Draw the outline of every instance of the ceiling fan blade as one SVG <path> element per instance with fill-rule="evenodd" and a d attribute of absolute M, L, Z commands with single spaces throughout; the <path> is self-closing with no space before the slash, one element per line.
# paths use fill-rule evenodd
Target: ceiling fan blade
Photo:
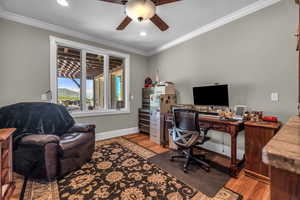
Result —
<path fill-rule="evenodd" d="M 159 16 L 155 14 L 150 20 L 162 31 L 166 31 L 169 27 Z"/>
<path fill-rule="evenodd" d="M 117 28 L 117 30 L 122 30 L 133 20 L 127 16 L 126 17 Z"/>
<path fill-rule="evenodd" d="M 98 0 L 101 1 L 112 3 L 120 4 L 125 5 L 127 2 L 127 0 Z"/>
<path fill-rule="evenodd" d="M 156 6 L 157 6 L 170 3 L 177 2 L 178 1 L 182 1 L 180 0 L 152 0 Z"/>

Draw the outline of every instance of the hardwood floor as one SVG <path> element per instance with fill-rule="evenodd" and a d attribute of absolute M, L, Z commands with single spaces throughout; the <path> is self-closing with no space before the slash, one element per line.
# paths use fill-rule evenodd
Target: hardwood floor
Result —
<path fill-rule="evenodd" d="M 267 184 L 258 181 L 252 178 L 245 176 L 243 170 L 239 175 L 237 179 L 233 178 L 230 179 L 225 186 L 230 189 L 234 191 L 243 195 L 243 200 L 270 200 L 270 186 Z M 157 144 L 151 141 L 150 140 L 148 135 L 141 133 L 139 133 L 135 134 L 129 135 L 123 137 L 146 148 L 157 153 L 161 153 L 169 150 L 169 149 L 164 148 Z"/>
<path fill-rule="evenodd" d="M 9 200 L 19 200 L 20 198 L 23 185 L 23 181 L 24 183 L 22 176 L 15 174 L 14 173 L 14 178 L 15 184 L 16 186 L 13 194 Z"/>
<path fill-rule="evenodd" d="M 243 195 L 244 196 L 243 200 L 270 200 L 270 189 L 269 185 L 266 184 L 258 181 L 252 178 L 246 177 L 242 171 L 237 179 L 233 178 L 230 179 L 226 185 L 226 187 L 230 189 Z M 150 140 L 148 135 L 142 133 L 139 133 L 130 135 L 123 137 L 127 139 L 148 149 L 156 153 L 160 153 L 165 152 L 170 150 L 168 149 L 163 147 L 151 141 Z M 22 187 L 23 182 L 22 179 L 18 178 L 14 181 L 16 181 L 16 186 L 17 186 L 11 199 L 11 200 L 15 200 L 19 199 Z"/>

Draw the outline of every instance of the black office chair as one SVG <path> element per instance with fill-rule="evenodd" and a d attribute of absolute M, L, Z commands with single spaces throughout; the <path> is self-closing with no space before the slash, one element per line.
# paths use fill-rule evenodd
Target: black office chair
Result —
<path fill-rule="evenodd" d="M 170 160 L 172 161 L 176 158 L 185 158 L 186 160 L 184 167 L 184 172 L 187 173 L 188 167 L 192 160 L 193 161 L 199 164 L 205 170 L 209 173 L 210 166 L 205 160 L 205 155 L 193 155 L 193 148 L 204 143 L 210 139 L 206 136 L 209 129 L 204 127 L 199 127 L 199 116 L 198 112 L 193 110 L 179 109 L 174 109 L 173 112 L 173 128 L 171 132 L 172 137 L 174 143 L 180 148 L 178 149 L 183 155 L 172 156 Z"/>

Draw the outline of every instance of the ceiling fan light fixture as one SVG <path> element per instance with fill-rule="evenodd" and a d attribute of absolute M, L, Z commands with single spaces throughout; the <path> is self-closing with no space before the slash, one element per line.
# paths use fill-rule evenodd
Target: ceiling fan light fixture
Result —
<path fill-rule="evenodd" d="M 140 36 L 144 37 L 148 35 L 147 34 L 145 31 L 141 31 L 140 34 Z"/>
<path fill-rule="evenodd" d="M 155 15 L 156 9 L 155 4 L 150 0 L 130 0 L 126 5 L 126 13 L 131 19 L 135 21 L 140 22 L 147 20 L 151 18 Z"/>
<path fill-rule="evenodd" d="M 64 7 L 68 7 L 69 5 L 68 1 L 66 0 L 57 0 L 57 3 L 60 5 Z"/>

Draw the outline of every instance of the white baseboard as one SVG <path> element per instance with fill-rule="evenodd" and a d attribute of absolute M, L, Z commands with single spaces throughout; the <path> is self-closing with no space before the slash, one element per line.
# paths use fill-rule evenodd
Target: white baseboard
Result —
<path fill-rule="evenodd" d="M 107 139 L 110 139 L 111 138 L 123 136 L 135 133 L 138 133 L 139 132 L 139 128 L 137 127 L 133 127 L 131 128 L 121 129 L 109 131 L 98 133 L 96 133 L 96 141 Z"/>
<path fill-rule="evenodd" d="M 220 154 L 222 154 L 229 157 L 231 156 L 231 148 L 230 146 L 222 145 L 224 144 L 215 143 L 208 141 L 206 142 L 204 142 L 206 143 L 200 146 L 204 148 Z M 244 152 L 244 151 L 239 149 L 237 151 L 237 158 L 241 160 L 242 158 L 243 160 Z"/>

